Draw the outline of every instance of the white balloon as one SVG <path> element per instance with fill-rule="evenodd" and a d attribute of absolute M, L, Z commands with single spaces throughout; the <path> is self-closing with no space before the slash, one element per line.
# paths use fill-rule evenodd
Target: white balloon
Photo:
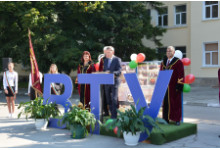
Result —
<path fill-rule="evenodd" d="M 180 50 L 176 50 L 174 56 L 175 57 L 180 58 L 178 59 L 182 59 L 183 55 L 181 51 Z"/>
<path fill-rule="evenodd" d="M 98 57 L 98 62 L 100 62 L 101 58 L 102 58 L 106 55 L 104 54 L 100 54 Z"/>
<path fill-rule="evenodd" d="M 131 61 L 135 61 L 137 58 L 137 54 L 133 53 L 130 57 Z"/>

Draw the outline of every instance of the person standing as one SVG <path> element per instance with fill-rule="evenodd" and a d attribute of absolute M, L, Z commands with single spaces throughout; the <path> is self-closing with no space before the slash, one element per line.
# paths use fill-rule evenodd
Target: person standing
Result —
<path fill-rule="evenodd" d="M 8 64 L 8 71 L 5 71 L 3 77 L 3 85 L 6 98 L 7 102 L 8 109 L 9 113 L 8 117 L 10 118 L 14 118 L 15 103 L 16 95 L 18 92 L 18 73 L 14 71 L 14 63 L 10 62 Z"/>
<path fill-rule="evenodd" d="M 161 64 L 160 69 L 161 70 L 173 70 L 173 72 L 167 89 L 163 104 L 163 119 L 165 119 L 169 124 L 169 120 L 175 121 L 176 123 L 176 125 L 180 125 L 180 122 L 182 118 L 182 108 L 181 95 L 183 90 L 184 80 L 184 67 L 182 61 L 174 56 L 175 52 L 175 50 L 173 46 L 169 46 L 168 48 L 167 46 L 166 57 Z"/>
<path fill-rule="evenodd" d="M 219 105 L 220 103 L 220 69 L 219 67 L 218 74 L 219 86 Z"/>
<path fill-rule="evenodd" d="M 103 85 L 101 85 L 101 90 L 100 88 L 101 92 L 102 106 L 102 111 L 104 114 L 102 115 L 106 116 L 109 116 L 109 108 L 107 104 L 107 100 L 105 92 L 105 86 Z M 106 52 L 103 48 L 104 56 L 100 59 L 99 72 L 103 72 L 104 66 L 104 60 L 106 59 L 105 52 Z"/>
<path fill-rule="evenodd" d="M 28 91 L 28 94 L 30 98 L 30 100 L 34 100 L 37 96 L 37 93 L 32 86 L 32 82 L 31 73 L 29 75 Z M 39 72 L 40 76 L 40 84 L 42 84 L 42 80 L 43 76 L 41 72 Z"/>
<path fill-rule="evenodd" d="M 84 51 L 81 58 L 81 62 L 78 67 L 77 72 L 77 74 L 88 74 L 96 71 L 94 65 L 93 61 L 92 61 L 90 53 L 88 51 Z M 78 90 L 80 97 L 80 101 L 83 105 L 84 108 L 90 108 L 90 85 L 88 84 L 78 84 Z M 78 82 L 77 77 L 75 83 L 77 84 Z"/>
<path fill-rule="evenodd" d="M 58 83 L 51 83 L 51 94 L 58 95 L 60 95 L 61 94 L 62 84 Z M 58 74 L 58 68 L 56 64 L 51 64 L 49 72 L 51 74 Z"/>
<path fill-rule="evenodd" d="M 105 85 L 105 92 L 107 100 L 107 105 L 108 103 L 111 114 L 111 118 L 117 118 L 118 99 L 118 89 L 120 82 L 120 78 L 119 78 L 121 74 L 121 59 L 115 56 L 114 54 L 115 50 L 114 47 L 110 46 L 105 46 L 104 49 L 106 55 L 106 59 L 104 61 L 104 67 L 103 71 L 105 72 L 114 74 L 114 84 L 112 85 Z"/>

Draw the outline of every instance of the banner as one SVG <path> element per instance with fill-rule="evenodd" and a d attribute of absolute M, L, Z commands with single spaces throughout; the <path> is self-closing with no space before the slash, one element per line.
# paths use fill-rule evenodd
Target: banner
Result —
<path fill-rule="evenodd" d="M 31 68 L 31 72 L 32 86 L 35 91 L 36 92 L 40 95 L 42 95 L 42 90 L 40 82 L 40 74 L 38 68 L 38 66 L 35 55 L 34 50 L 32 45 L 31 38 L 30 30 L 28 29 L 29 42 L 30 50 L 30 58 Z"/>

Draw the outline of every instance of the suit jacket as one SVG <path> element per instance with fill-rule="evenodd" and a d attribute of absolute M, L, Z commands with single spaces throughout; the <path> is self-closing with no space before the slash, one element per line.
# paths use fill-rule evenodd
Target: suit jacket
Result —
<path fill-rule="evenodd" d="M 119 80 L 120 82 L 119 78 L 121 74 L 121 59 L 115 56 L 112 58 L 112 61 L 110 66 L 108 69 L 108 61 L 107 57 L 105 60 L 104 58 L 104 66 L 103 71 L 105 71 L 109 70 L 110 72 L 110 73 L 114 74 L 115 80 L 115 84 L 119 84 Z"/>

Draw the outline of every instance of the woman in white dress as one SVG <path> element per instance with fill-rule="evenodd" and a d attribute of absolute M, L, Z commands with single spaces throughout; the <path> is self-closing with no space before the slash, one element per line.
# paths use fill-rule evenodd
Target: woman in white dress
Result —
<path fill-rule="evenodd" d="M 13 118 L 15 107 L 15 102 L 14 102 L 16 98 L 16 94 L 18 93 L 18 73 L 14 71 L 14 63 L 10 62 L 8 64 L 8 71 L 4 72 L 3 79 L 3 85 L 6 98 L 7 102 L 8 109 L 9 113 L 9 118 Z"/>

